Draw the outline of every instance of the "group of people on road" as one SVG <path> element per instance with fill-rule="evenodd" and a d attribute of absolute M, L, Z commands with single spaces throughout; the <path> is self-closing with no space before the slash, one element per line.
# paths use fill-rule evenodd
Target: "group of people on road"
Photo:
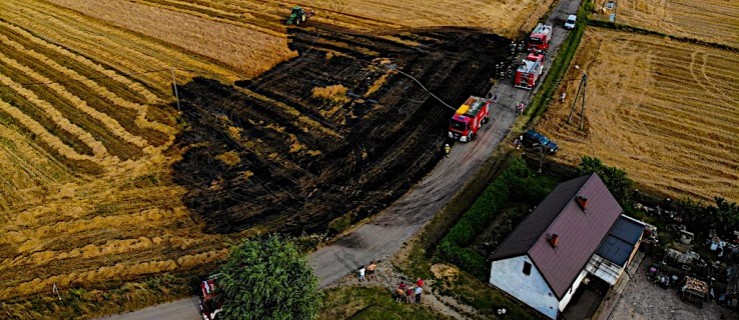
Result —
<path fill-rule="evenodd" d="M 407 284 L 402 280 L 399 282 L 395 291 L 395 296 L 396 302 L 401 303 L 415 303 L 420 304 L 423 290 L 424 279 L 418 278 L 415 284 Z"/>
<path fill-rule="evenodd" d="M 398 284 L 394 294 L 396 301 L 400 303 L 415 303 L 420 304 L 424 286 L 424 280 L 418 277 L 415 283 L 407 283 L 402 279 Z M 370 264 L 365 266 L 363 264 L 357 271 L 358 281 L 360 282 L 372 280 L 375 276 L 375 269 L 376 271 L 378 261 L 372 260 Z"/>
<path fill-rule="evenodd" d="M 372 260 L 370 264 L 366 266 L 361 266 L 358 270 L 358 279 L 360 282 L 363 281 L 367 281 L 371 280 L 374 276 L 375 270 L 377 267 L 376 261 Z"/>

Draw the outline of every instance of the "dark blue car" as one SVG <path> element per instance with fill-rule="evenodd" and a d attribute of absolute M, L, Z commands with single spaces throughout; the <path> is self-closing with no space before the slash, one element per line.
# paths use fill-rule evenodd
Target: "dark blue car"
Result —
<path fill-rule="evenodd" d="M 529 130 L 522 135 L 522 143 L 524 147 L 531 148 L 538 148 L 542 146 L 551 153 L 555 153 L 558 149 L 558 145 L 543 135 L 533 130 Z"/>

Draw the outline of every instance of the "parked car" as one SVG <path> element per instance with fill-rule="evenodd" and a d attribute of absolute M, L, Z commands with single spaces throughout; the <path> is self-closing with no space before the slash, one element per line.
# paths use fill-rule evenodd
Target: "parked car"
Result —
<path fill-rule="evenodd" d="M 529 130 L 522 135 L 522 140 L 521 142 L 524 147 L 531 148 L 535 148 L 544 147 L 547 151 L 551 153 L 555 153 L 558 149 L 557 144 L 550 140 L 545 136 L 533 130 Z"/>
<path fill-rule="evenodd" d="M 570 30 L 575 28 L 576 24 L 577 16 L 575 15 L 569 15 L 566 20 L 564 24 L 564 28 Z"/>

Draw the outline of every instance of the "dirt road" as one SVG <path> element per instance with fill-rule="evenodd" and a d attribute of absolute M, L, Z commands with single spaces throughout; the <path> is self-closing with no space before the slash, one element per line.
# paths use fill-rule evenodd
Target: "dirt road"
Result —
<path fill-rule="evenodd" d="M 444 159 L 418 183 L 372 221 L 360 227 L 338 240 L 333 245 L 322 248 L 310 255 L 309 262 L 314 269 L 323 287 L 358 269 L 360 265 L 369 263 L 372 259 L 385 259 L 395 252 L 443 207 L 469 178 L 476 174 L 480 166 L 484 162 L 507 134 L 515 120 L 514 105 L 520 101 L 528 102 L 533 92 L 513 88 L 509 78 L 494 86 L 491 91 L 498 93 L 498 104 L 492 108 L 491 113 L 496 119 L 494 123 L 486 128 L 475 141 L 465 144 L 457 143 L 452 150 L 450 158 Z M 194 319 L 191 315 L 195 307 L 190 298 L 180 300 L 130 313 L 108 317 L 104 319 L 156 319 L 164 305 L 173 311 L 168 315 L 180 319 Z M 574 0 L 564 0 L 559 2 L 548 20 L 555 28 L 550 50 L 550 56 L 556 55 L 557 49 L 566 36 L 566 31 L 560 27 L 565 17 L 577 11 L 580 1 Z"/>
<path fill-rule="evenodd" d="M 513 88 L 509 78 L 497 84 L 491 91 L 497 93 L 499 98 L 498 103 L 490 112 L 497 119 L 492 127 L 486 128 L 475 141 L 466 144 L 458 143 L 454 146 L 450 158 L 442 160 L 424 179 L 371 222 L 362 226 L 340 239 L 334 244 L 314 252 L 308 259 L 320 281 L 322 288 L 375 259 L 385 259 L 394 253 L 444 206 L 471 176 L 477 173 L 481 164 L 491 155 L 493 151 L 507 134 L 515 120 L 514 105 L 521 100 L 528 103 L 534 92 Z M 566 16 L 577 12 L 580 1 L 564 0 L 559 3 L 548 20 L 554 27 L 549 56 L 555 56 L 560 45 L 568 33 L 561 26 Z M 550 67 L 544 67 L 546 72 Z"/>

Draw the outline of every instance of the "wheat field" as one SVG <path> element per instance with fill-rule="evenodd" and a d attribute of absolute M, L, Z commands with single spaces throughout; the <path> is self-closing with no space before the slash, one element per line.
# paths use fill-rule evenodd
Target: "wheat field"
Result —
<path fill-rule="evenodd" d="M 728 0 L 704 0 L 700 1 L 688 0 L 619 0 L 617 10 L 617 22 L 640 27 L 676 36 L 693 38 L 705 41 L 728 45 L 739 49 L 739 2 Z"/>
<path fill-rule="evenodd" d="M 572 64 L 582 69 L 570 68 L 564 79 L 570 79 L 561 90 L 568 94 L 564 103 L 555 102 L 551 104 L 543 121 L 536 127 L 560 145 L 559 161 L 575 165 L 583 155 L 599 157 L 607 164 L 625 169 L 632 178 L 645 188 L 676 198 L 691 197 L 711 202 L 714 196 L 720 196 L 732 201 L 739 201 L 739 96 L 739 88 L 734 84 L 739 75 L 739 53 L 649 36 L 588 28 Z M 584 131 L 579 130 L 579 105 L 571 125 L 566 123 L 580 78 L 580 69 L 588 74 Z"/>
<path fill-rule="evenodd" d="M 172 181 L 172 166 L 183 154 L 173 145 L 180 128 L 171 85 L 173 75 L 181 85 L 200 75 L 229 84 L 236 80 L 252 78 L 298 54 L 289 48 L 288 32 L 283 24 L 292 4 L 273 1 L 239 0 L 128 0 L 3 0 L 0 16 L 0 179 L 0 317 L 45 318 L 31 299 L 48 298 L 54 283 L 64 294 L 81 287 L 98 293 L 162 274 L 192 274 L 193 270 L 211 271 L 215 261 L 224 257 L 233 238 L 246 237 L 257 229 L 231 236 L 203 234 L 203 223 L 181 203 L 186 190 Z M 533 26 L 554 0 L 453 1 L 442 0 L 410 3 L 398 1 L 307 1 L 303 6 L 317 10 L 316 23 L 366 32 L 388 32 L 387 40 L 406 42 L 389 34 L 409 29 L 454 26 L 481 28 L 508 36 L 518 35 Z M 145 289 L 132 284 L 126 300 L 144 304 L 170 298 L 165 292 L 158 296 L 139 295 L 151 300 L 130 298 Z M 306 116 L 295 118 L 301 128 L 332 131 Z M 76 310 L 90 315 L 107 313 L 109 310 Z M 291 140 L 290 153 L 305 147 Z M 49 310 L 69 307 L 51 304 Z M 128 304 L 105 308 L 128 308 Z"/>
<path fill-rule="evenodd" d="M 378 0 L 309 0 L 298 3 L 287 3 L 278 1 L 244 0 L 219 1 L 211 0 L 133 0 L 129 1 L 157 8 L 169 10 L 224 23 L 256 29 L 261 31 L 268 30 L 279 33 L 284 33 L 282 23 L 289 13 L 289 9 L 292 5 L 299 4 L 318 13 L 312 19 L 317 22 L 350 29 L 366 31 L 383 31 L 414 28 L 432 28 L 449 26 L 481 28 L 503 36 L 515 37 L 529 31 L 554 1 L 550 0 L 535 1 L 531 0 L 467 0 L 463 1 L 443 0 L 420 1 Z M 88 1 L 72 0 L 52 0 L 57 3 L 79 3 Z"/>
<path fill-rule="evenodd" d="M 64 294 L 76 287 L 105 289 L 110 281 L 127 282 L 158 274 L 212 267 L 212 262 L 225 256 L 228 245 L 224 236 L 203 234 L 201 223 L 190 214 L 180 200 L 185 190 L 171 182 L 169 168 L 178 158 L 178 151 L 171 148 L 178 130 L 176 124 L 177 111 L 168 105 L 173 101 L 170 85 L 172 80 L 171 67 L 175 67 L 177 80 L 183 83 L 196 75 L 206 74 L 223 81 L 232 81 L 261 71 L 253 66 L 232 64 L 227 57 L 201 55 L 194 49 L 183 49 L 173 44 L 108 24 L 43 1 L 19 1 L 7 0 L 0 12 L 0 126 L 0 217 L 0 318 L 6 312 L 22 318 L 39 318 L 32 305 L 20 304 L 4 309 L 4 303 L 47 292 L 56 283 Z M 283 35 L 281 42 L 287 55 L 275 55 L 265 61 L 267 67 L 291 56 Z"/>

